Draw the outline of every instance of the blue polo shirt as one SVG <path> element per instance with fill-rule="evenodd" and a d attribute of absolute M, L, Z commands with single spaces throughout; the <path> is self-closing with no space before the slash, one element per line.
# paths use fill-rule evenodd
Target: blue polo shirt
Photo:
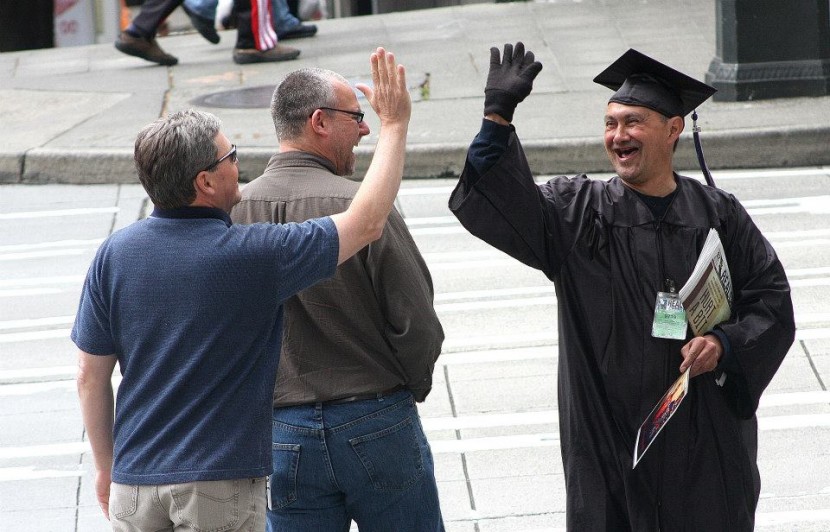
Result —
<path fill-rule="evenodd" d="M 117 355 L 123 378 L 117 393 L 114 432 L 113 482 L 128 484 L 161 484 L 267 476 L 271 473 L 271 422 L 272 396 L 281 344 L 282 304 L 289 296 L 335 273 L 339 244 L 335 223 L 328 217 L 297 224 L 232 225 L 226 213 L 216 209 L 185 208 L 167 211 L 156 210 L 152 216 L 113 234 L 102 244 L 88 272 L 71 336 L 79 349 L 95 355 Z"/>

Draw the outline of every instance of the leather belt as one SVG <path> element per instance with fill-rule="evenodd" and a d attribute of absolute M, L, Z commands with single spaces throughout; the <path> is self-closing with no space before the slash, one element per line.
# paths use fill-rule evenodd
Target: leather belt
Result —
<path fill-rule="evenodd" d="M 406 388 L 405 386 L 399 384 L 394 387 L 384 391 L 373 393 L 360 394 L 326 401 L 324 401 L 320 404 L 327 405 L 333 405 L 349 403 L 358 401 L 374 399 L 374 400 L 382 398 L 393 394 Z"/>

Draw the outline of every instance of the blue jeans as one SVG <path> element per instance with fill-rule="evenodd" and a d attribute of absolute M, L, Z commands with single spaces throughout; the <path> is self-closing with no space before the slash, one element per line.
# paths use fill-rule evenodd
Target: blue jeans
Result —
<path fill-rule="evenodd" d="M 439 503 L 432 456 L 411 393 L 404 390 L 382 398 L 331 405 L 322 403 L 280 408 L 273 410 L 273 450 L 274 472 L 271 478 L 271 501 L 273 509 L 268 511 L 267 529 L 272 532 L 347 532 L 353 519 L 362 532 L 423 532 L 444 530 Z"/>
<path fill-rule="evenodd" d="M 301 21 L 291 14 L 287 0 L 272 0 L 272 16 L 275 29 L 279 34 L 300 25 Z M 184 3 L 188 9 L 204 18 L 211 20 L 215 19 L 217 0 L 185 0 Z"/>

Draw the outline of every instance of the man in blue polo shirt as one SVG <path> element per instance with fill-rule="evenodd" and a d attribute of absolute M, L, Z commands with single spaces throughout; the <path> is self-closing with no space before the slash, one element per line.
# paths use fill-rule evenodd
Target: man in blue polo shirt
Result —
<path fill-rule="evenodd" d="M 295 293 L 333 274 L 337 265 L 380 236 L 400 184 L 411 106 L 402 65 L 396 65 L 394 56 L 379 48 L 371 57 L 374 88 L 358 85 L 379 117 L 381 126 L 374 159 L 353 202 L 345 212 L 296 224 L 232 225 L 228 213 L 240 198 L 236 149 L 220 130 L 220 122 L 211 114 L 191 110 L 177 113 L 146 126 L 135 142 L 135 161 L 142 184 L 156 207 L 150 217 L 112 235 L 101 246 L 89 270 L 71 337 L 79 349 L 78 387 L 84 422 L 93 453 L 98 501 L 115 530 L 265 530 L 266 479 L 271 471 L 271 400 L 280 349 L 283 301 Z M 111 376 L 117 361 L 122 375 L 115 409 Z"/>

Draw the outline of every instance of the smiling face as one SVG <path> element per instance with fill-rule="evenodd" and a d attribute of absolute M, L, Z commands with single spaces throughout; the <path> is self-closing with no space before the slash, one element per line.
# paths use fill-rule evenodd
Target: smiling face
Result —
<path fill-rule="evenodd" d="M 683 119 L 679 117 L 668 118 L 646 107 L 626 105 L 610 101 L 606 110 L 604 140 L 606 151 L 615 170 L 627 185 L 645 194 L 660 196 L 670 193 L 674 188 L 672 161 L 674 145 L 683 129 Z"/>
<path fill-rule="evenodd" d="M 337 175 L 344 176 L 352 175 L 355 170 L 356 158 L 353 150 L 359 143 L 362 137 L 369 134 L 370 130 L 365 121 L 357 122 L 355 117 L 346 113 L 334 111 L 329 113 L 334 123 L 327 152 L 329 159 L 334 163 Z M 332 107 L 349 111 L 359 112 L 361 109 L 353 89 L 348 85 L 335 80 L 334 87 L 336 103 Z"/>

